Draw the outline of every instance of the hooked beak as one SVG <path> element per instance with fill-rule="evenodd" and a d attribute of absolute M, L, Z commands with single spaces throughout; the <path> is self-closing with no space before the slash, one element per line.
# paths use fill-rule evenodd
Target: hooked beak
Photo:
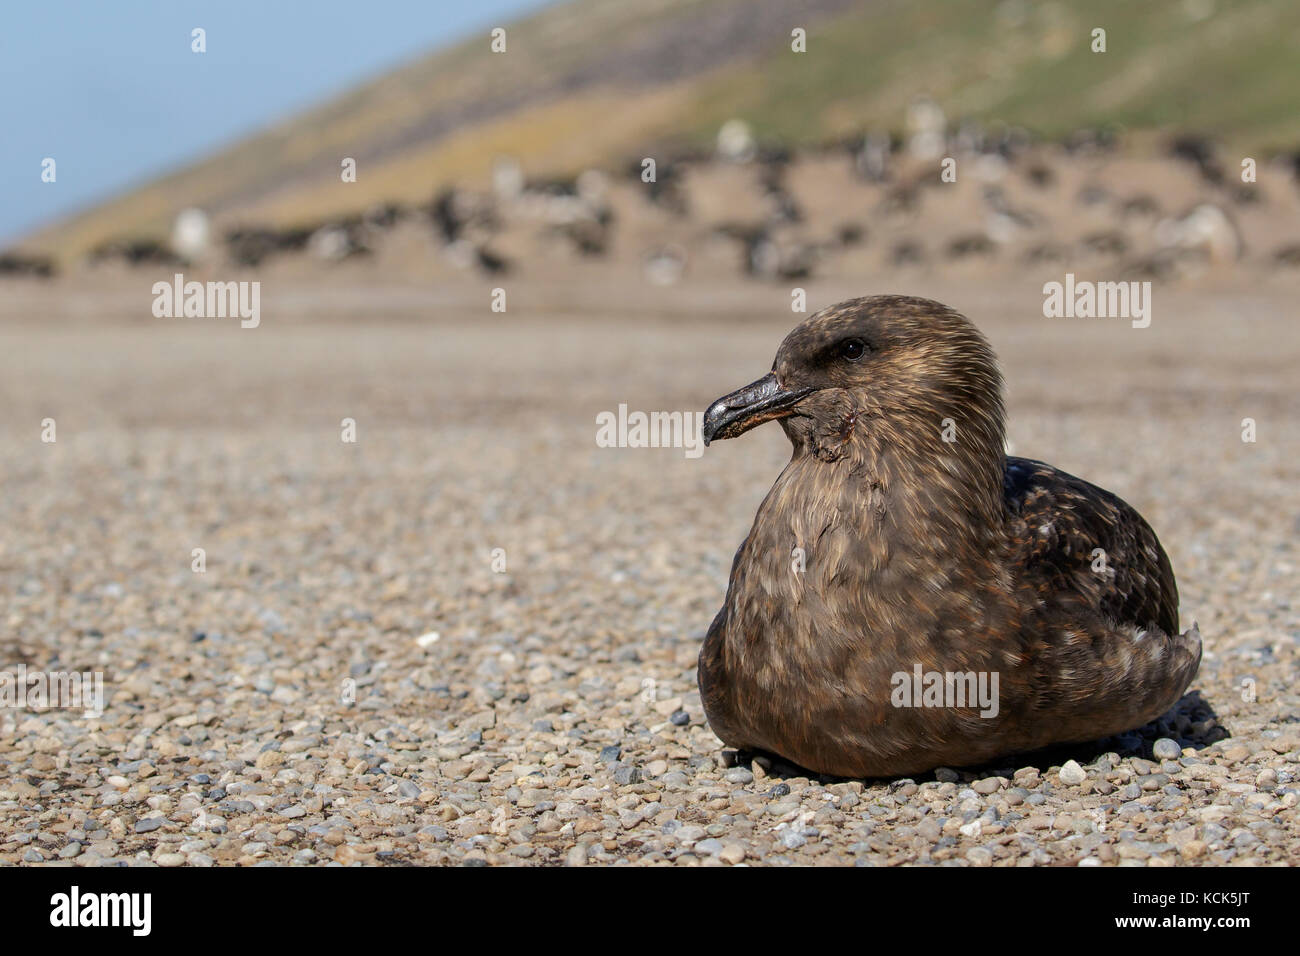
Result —
<path fill-rule="evenodd" d="M 787 417 L 799 401 L 815 389 L 811 388 L 788 390 L 781 388 L 774 373 L 769 373 L 760 379 L 713 402 L 705 413 L 702 430 L 705 446 L 715 439 L 724 439 L 736 437 L 756 426 L 770 420 Z"/>

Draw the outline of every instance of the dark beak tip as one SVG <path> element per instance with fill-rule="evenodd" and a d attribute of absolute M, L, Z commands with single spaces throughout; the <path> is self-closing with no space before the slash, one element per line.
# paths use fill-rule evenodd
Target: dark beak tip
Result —
<path fill-rule="evenodd" d="M 703 443 L 707 448 L 714 439 L 733 437 L 743 433 L 755 425 L 781 415 L 774 415 L 771 411 L 785 409 L 809 390 L 786 392 L 781 389 L 774 372 L 769 372 L 758 380 L 714 401 L 705 412 L 702 430 Z"/>

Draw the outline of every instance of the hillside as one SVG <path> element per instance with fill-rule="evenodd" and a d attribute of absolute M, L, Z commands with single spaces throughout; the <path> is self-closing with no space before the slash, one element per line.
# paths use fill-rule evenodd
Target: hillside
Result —
<path fill-rule="evenodd" d="M 1300 144 L 1300 117 L 1292 103 L 1300 43 L 1300 6 L 1285 0 L 1214 4 L 1213 0 L 1098 0 L 1084 5 L 1013 0 L 805 0 L 796 6 L 776 0 L 572 0 L 508 27 L 507 53 L 492 54 L 485 35 L 426 57 L 205 160 L 34 235 L 23 245 L 67 259 L 113 237 L 165 235 L 177 210 L 194 204 L 215 213 L 219 222 L 262 221 L 284 225 L 363 208 L 380 200 L 424 201 L 447 182 L 483 184 L 495 156 L 513 155 L 530 176 L 560 175 L 708 142 L 729 117 L 746 118 L 764 140 L 789 144 L 824 142 L 874 128 L 900 129 L 908 104 L 923 94 L 933 97 L 948 116 L 1019 125 L 1053 138 L 1081 127 L 1106 125 L 1125 130 L 1191 129 L 1261 156 Z M 347 155 L 358 161 L 358 182 L 341 184 L 338 163 Z M 1106 54 L 1091 53 L 1089 34 L 1096 25 L 1108 29 Z M 790 51 L 790 30 L 799 25 L 808 31 L 808 53 Z"/>

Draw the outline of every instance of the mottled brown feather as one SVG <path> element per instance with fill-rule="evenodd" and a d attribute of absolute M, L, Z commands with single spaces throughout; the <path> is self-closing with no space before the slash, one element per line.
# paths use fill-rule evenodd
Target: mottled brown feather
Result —
<path fill-rule="evenodd" d="M 780 421 L 794 447 L 793 457 L 769 491 L 733 563 L 726 601 L 709 628 L 699 659 L 699 682 L 707 717 L 718 736 L 730 746 L 770 751 L 812 770 L 842 776 L 887 776 L 969 764 L 1062 742 L 1091 740 L 1141 726 L 1174 705 L 1197 672 L 1201 642 L 1195 627 L 1179 636 L 1177 589 L 1168 559 L 1148 524 L 1117 496 L 1039 462 L 1005 456 L 1000 374 L 985 338 L 960 314 L 929 300 L 891 296 L 852 300 L 816 314 L 790 333 L 772 368 L 782 388 L 812 390 Z M 975 707 L 896 708 L 890 700 L 893 676 L 919 665 L 926 671 L 998 673 L 999 714 L 982 718 Z M 835 361 L 835 347 L 848 336 L 871 342 L 869 362 Z M 956 423 L 956 442 L 940 439 L 943 421 Z M 806 568 L 793 570 L 792 548 L 804 549 Z M 1105 565 L 1094 570 L 1094 550 L 1103 550 Z"/>

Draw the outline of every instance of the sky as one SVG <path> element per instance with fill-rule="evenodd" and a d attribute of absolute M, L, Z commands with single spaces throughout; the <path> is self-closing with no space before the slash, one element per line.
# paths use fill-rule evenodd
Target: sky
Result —
<path fill-rule="evenodd" d="M 32 0 L 5 0 L 0 11 L 0 211 L 0 244 L 192 161 L 427 52 L 513 20 L 547 4 L 542 0 Z M 191 31 L 205 29 L 207 53 L 191 52 Z M 54 158 L 56 182 L 42 182 L 43 160 Z"/>

